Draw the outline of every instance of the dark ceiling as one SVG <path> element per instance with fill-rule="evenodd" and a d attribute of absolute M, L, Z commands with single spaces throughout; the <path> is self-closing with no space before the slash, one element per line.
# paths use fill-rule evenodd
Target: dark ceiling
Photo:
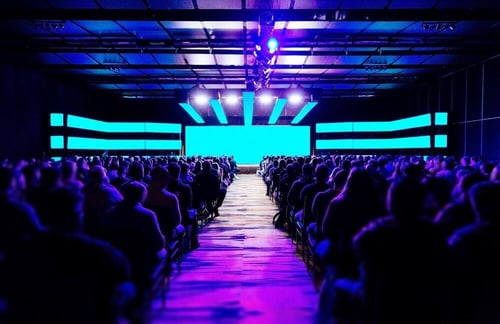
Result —
<path fill-rule="evenodd" d="M 267 1 L 245 0 L 177 0 L 173 1 L 155 0 L 13 0 L 0 3 L 0 35 L 3 53 L 25 65 L 80 79 L 89 86 L 127 98 L 179 98 L 179 93 L 198 87 L 223 93 L 228 91 L 255 90 L 262 88 L 281 90 L 300 87 L 323 98 L 372 96 L 411 86 L 416 82 L 455 71 L 500 53 L 500 1 L 486 0 L 467 1 L 463 0 L 275 0 Z M 255 58 L 255 46 L 271 35 L 279 40 L 278 50 L 272 56 L 272 64 Z"/>

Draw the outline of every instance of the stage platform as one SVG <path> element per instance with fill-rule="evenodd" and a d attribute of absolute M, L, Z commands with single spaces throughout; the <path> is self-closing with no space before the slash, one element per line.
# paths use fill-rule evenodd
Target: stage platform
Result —
<path fill-rule="evenodd" d="M 238 164 L 238 173 L 241 174 L 256 174 L 257 170 L 258 170 L 259 166 L 258 164 Z"/>

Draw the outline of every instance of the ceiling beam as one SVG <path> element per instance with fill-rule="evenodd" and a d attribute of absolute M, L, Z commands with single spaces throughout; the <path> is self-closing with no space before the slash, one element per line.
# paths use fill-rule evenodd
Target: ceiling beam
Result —
<path fill-rule="evenodd" d="M 175 64 L 125 64 L 26 64 L 27 66 L 37 68 L 46 68 L 52 70 L 83 69 L 111 69 L 115 70 L 122 69 L 154 69 L 177 70 L 183 70 L 190 71 L 199 69 L 204 70 L 213 70 L 215 65 L 197 65 Z M 301 64 L 277 64 L 272 66 L 272 71 L 280 70 L 299 69 L 303 70 L 312 69 L 365 69 L 365 64 L 333 64 L 309 64 L 305 65 Z M 422 68 L 426 69 L 431 68 L 435 69 L 440 67 L 453 68 L 460 68 L 465 66 L 468 64 L 450 64 L 444 63 L 442 64 L 385 64 L 387 68 L 404 69 L 417 69 Z M 245 65 L 219 65 L 220 68 L 226 70 L 232 70 L 251 69 L 253 66 Z M 213 75 L 221 76 L 217 73 Z M 174 78 L 178 77 L 176 74 Z"/>
<path fill-rule="evenodd" d="M 172 21 L 258 21 L 263 10 L 255 9 L 219 9 L 202 10 L 182 9 L 166 10 L 108 9 L 67 9 L 3 8 L 0 12 L 0 19 L 27 19 L 31 20 L 42 19 L 75 20 L 127 20 Z M 496 21 L 500 15 L 500 8 L 462 9 L 430 9 L 347 9 L 333 10 L 311 9 L 280 9 L 272 10 L 275 21 L 312 21 L 316 20 L 337 21 L 462 21 L 466 20 L 483 21 Z M 325 17 L 318 20 L 318 16 Z"/>

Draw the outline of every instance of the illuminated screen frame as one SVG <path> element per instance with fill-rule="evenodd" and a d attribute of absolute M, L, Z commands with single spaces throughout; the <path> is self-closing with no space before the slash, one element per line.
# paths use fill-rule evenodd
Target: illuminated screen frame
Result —
<path fill-rule="evenodd" d="M 187 156 L 219 156 L 223 155 L 234 156 L 235 160 L 240 164 L 257 164 L 261 161 L 263 156 L 270 155 L 301 156 L 310 155 L 311 149 L 310 126 L 268 125 L 256 125 L 252 126 L 185 126 L 185 147 Z"/>

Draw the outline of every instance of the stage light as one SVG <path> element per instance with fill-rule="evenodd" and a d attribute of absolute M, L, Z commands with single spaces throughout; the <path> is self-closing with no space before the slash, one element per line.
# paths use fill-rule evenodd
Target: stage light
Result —
<path fill-rule="evenodd" d="M 194 100 L 195 98 L 195 103 L 199 105 L 204 105 L 208 103 L 209 99 L 207 95 L 203 93 L 199 93 L 195 95 Z"/>
<path fill-rule="evenodd" d="M 264 94 L 259 97 L 259 99 L 261 104 L 270 104 L 272 101 L 272 96 L 269 94 Z"/>
<path fill-rule="evenodd" d="M 292 93 L 289 97 L 289 102 L 292 104 L 298 104 L 302 102 L 303 100 L 303 99 L 301 95 L 297 93 Z"/>
<path fill-rule="evenodd" d="M 278 48 L 278 40 L 276 38 L 272 37 L 267 41 L 267 47 L 269 51 L 270 54 L 274 54 Z"/>
<path fill-rule="evenodd" d="M 238 97 L 235 95 L 230 95 L 226 98 L 226 102 L 229 104 L 233 105 L 238 103 Z"/>

